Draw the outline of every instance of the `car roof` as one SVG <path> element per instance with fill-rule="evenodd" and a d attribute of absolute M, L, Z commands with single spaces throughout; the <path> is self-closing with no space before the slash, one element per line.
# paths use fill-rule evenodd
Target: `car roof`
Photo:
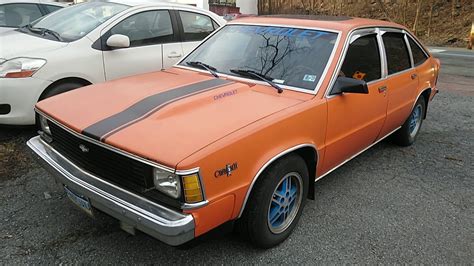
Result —
<path fill-rule="evenodd" d="M 206 14 L 211 17 L 220 25 L 227 23 L 224 19 L 220 17 L 216 14 L 208 10 L 200 8 L 190 5 L 176 3 L 172 3 L 160 0 L 102 0 L 98 0 L 96 1 L 92 0 L 88 2 L 109 2 L 126 5 L 130 6 L 131 8 L 150 7 L 163 7 L 173 9 L 183 9 L 188 11 L 192 11 L 200 13 Z"/>
<path fill-rule="evenodd" d="M 391 22 L 379 20 L 342 16 L 331 16 L 309 15 L 272 15 L 268 16 L 260 16 L 240 18 L 230 22 L 227 24 L 237 24 L 241 23 L 256 24 L 280 25 L 298 27 L 327 29 L 337 31 L 347 32 L 357 28 L 372 27 L 391 27 L 403 29 L 407 29 L 404 26 Z"/>
<path fill-rule="evenodd" d="M 65 3 L 55 2 L 53 0 L 47 1 L 49 0 L 0 0 L 0 5 L 3 4 L 23 3 L 29 3 L 40 4 L 44 4 L 60 6 L 64 7 L 69 5 L 69 3 Z"/>
<path fill-rule="evenodd" d="M 199 8 L 189 5 L 174 3 L 169 2 L 161 0 L 104 0 L 99 0 L 94 2 L 110 2 L 122 4 L 134 7 L 137 6 L 153 6 L 174 7 L 184 7 L 188 8 L 202 11 L 203 9 Z M 203 10 L 206 11 L 208 10 Z"/>

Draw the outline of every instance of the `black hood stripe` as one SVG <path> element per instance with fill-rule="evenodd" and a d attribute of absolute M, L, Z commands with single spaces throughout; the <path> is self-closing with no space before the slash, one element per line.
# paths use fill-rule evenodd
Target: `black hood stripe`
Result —
<path fill-rule="evenodd" d="M 167 105 L 178 100 L 232 83 L 234 82 L 221 79 L 212 79 L 176 88 L 149 96 L 143 99 L 124 110 L 116 114 L 102 120 L 84 129 L 82 133 L 87 136 L 101 141 L 112 134 L 139 121 L 144 119 L 155 112 Z"/>

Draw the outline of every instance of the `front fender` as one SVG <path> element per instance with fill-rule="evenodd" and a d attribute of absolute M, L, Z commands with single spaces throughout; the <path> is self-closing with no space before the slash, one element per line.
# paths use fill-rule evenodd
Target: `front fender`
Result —
<path fill-rule="evenodd" d="M 262 172 L 273 162 L 284 155 L 303 147 L 312 147 L 318 152 L 316 148 L 323 145 L 326 129 L 326 121 L 327 117 L 325 101 L 321 101 L 319 105 L 316 100 L 311 100 L 298 106 L 286 109 L 250 125 L 221 139 L 190 156 L 178 164 L 177 169 L 188 169 L 194 167 L 200 167 L 203 184 L 209 205 L 200 209 L 186 211 L 200 218 L 196 225 L 196 235 L 204 233 L 216 226 L 215 216 L 209 216 L 209 208 L 213 208 L 212 213 L 226 213 L 226 219 L 219 221 L 219 224 L 240 217 L 254 184 Z M 228 196 L 233 198 L 233 204 L 213 206 L 212 202 L 218 202 L 222 199 L 227 199 Z M 229 174 L 225 170 L 227 165 L 237 165 Z"/>

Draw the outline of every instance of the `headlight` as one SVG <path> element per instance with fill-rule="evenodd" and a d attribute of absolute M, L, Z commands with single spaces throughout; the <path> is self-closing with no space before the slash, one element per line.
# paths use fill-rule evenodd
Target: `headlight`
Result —
<path fill-rule="evenodd" d="M 30 77 L 46 63 L 46 60 L 42 59 L 32 58 L 12 58 L 14 59 L 7 60 L 0 64 L 0 78 L 21 78 Z"/>
<path fill-rule="evenodd" d="M 167 195 L 176 199 L 180 197 L 181 193 L 181 185 L 180 178 L 179 176 L 169 172 L 156 168 L 154 169 L 153 178 L 154 184 L 157 190 L 161 191 L 162 192 Z"/>
<path fill-rule="evenodd" d="M 48 122 L 48 121 L 44 116 L 40 115 L 39 116 L 39 121 L 41 129 L 43 132 L 51 136 L 52 135 L 51 132 Z"/>

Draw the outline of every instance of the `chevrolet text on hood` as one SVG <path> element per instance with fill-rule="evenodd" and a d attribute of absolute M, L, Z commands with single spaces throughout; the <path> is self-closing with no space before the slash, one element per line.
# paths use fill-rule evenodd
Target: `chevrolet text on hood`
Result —
<path fill-rule="evenodd" d="M 439 65 L 415 38 L 401 26 L 388 22 L 351 18 L 314 17 L 309 19 L 255 17 L 236 21 L 223 27 L 208 38 L 174 67 L 163 71 L 133 76 L 90 86 L 49 98 L 38 103 L 36 107 L 41 126 L 40 136 L 31 139 L 28 144 L 38 155 L 43 165 L 53 173 L 72 201 L 92 216 L 96 208 L 118 219 L 124 229 L 133 233 L 135 229 L 143 231 L 170 245 L 179 245 L 191 240 L 228 221 L 235 221 L 239 231 L 259 247 L 272 247 L 285 240 L 296 225 L 306 200 L 314 194 L 313 182 L 395 131 L 400 145 L 412 144 L 419 130 L 428 102 L 437 91 L 435 86 Z M 392 65 L 380 63 L 393 53 L 391 42 L 402 40 L 397 44 L 419 52 L 420 59 L 408 54 L 410 64 L 397 75 L 386 76 Z M 391 87 L 405 86 L 397 97 L 405 99 L 391 108 L 387 103 L 391 95 L 381 89 L 387 81 Z M 364 63 L 345 62 L 364 55 Z M 418 71 L 429 74 L 420 77 L 420 82 L 416 81 Z M 415 66 L 416 59 L 423 61 Z"/>

